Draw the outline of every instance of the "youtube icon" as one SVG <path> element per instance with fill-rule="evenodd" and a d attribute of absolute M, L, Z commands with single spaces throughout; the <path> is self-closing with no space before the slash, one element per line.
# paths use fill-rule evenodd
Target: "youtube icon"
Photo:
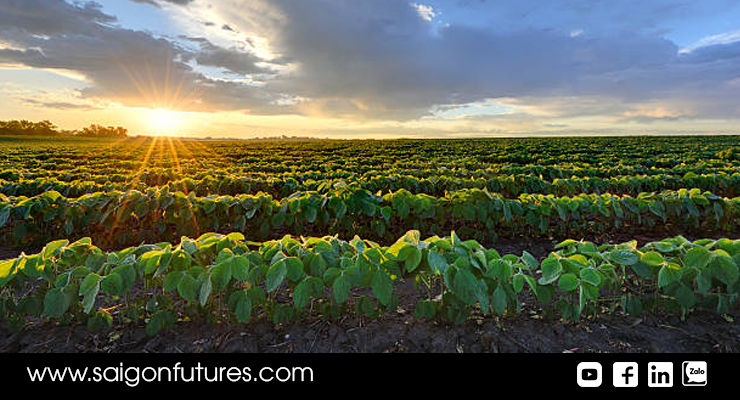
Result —
<path fill-rule="evenodd" d="M 596 380 L 598 377 L 598 371 L 595 369 L 584 369 L 582 372 L 582 380 L 593 381 L 591 380 Z"/>
<path fill-rule="evenodd" d="M 599 387 L 602 382 L 602 368 L 600 364 L 596 362 L 583 362 L 578 364 L 577 373 L 577 382 L 580 387 Z"/>

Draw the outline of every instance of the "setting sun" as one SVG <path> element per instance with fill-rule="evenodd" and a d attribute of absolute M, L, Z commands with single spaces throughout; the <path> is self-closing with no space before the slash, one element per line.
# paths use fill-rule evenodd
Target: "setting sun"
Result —
<path fill-rule="evenodd" d="M 181 116 L 179 112 L 163 109 L 155 109 L 149 111 L 149 125 L 152 134 L 172 134 L 177 133 L 177 129 L 181 127 Z"/>

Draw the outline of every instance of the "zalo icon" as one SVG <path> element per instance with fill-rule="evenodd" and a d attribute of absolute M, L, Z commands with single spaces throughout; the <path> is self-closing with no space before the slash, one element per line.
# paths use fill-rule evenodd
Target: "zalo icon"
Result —
<path fill-rule="evenodd" d="M 682 384 L 685 386 L 705 386 L 707 383 L 707 363 L 704 361 L 686 361 L 682 363 Z"/>

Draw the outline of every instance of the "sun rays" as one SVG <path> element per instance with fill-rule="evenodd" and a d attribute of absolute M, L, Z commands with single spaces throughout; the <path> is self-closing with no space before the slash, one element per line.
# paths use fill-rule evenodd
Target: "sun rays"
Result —
<path fill-rule="evenodd" d="M 183 170 L 183 159 L 194 161 L 200 156 L 211 158 L 219 157 L 216 153 L 196 141 L 185 141 L 176 137 L 160 137 L 155 136 L 147 138 L 131 139 L 137 143 L 130 143 L 131 148 L 125 149 L 135 155 L 140 154 L 141 156 L 138 167 L 131 175 L 128 184 L 128 190 L 136 190 L 142 181 L 149 187 L 161 188 L 168 184 L 174 191 L 183 192 L 186 196 L 187 206 L 192 214 L 191 225 L 194 232 L 198 233 L 200 229 L 194 208 L 187 196 L 191 194 L 182 179 L 187 175 Z M 115 216 L 114 222 L 106 236 L 106 242 L 109 246 L 114 244 L 113 240 L 120 227 L 127 225 L 126 219 L 131 217 L 132 210 L 128 207 L 132 197 L 125 196 L 119 212 Z M 157 177 L 156 181 L 149 179 L 145 181 L 144 176 L 150 172 L 154 172 Z M 167 171 L 165 179 L 155 173 L 161 169 Z"/>
<path fill-rule="evenodd" d="M 140 166 L 136 174 L 133 175 L 133 179 L 129 184 L 129 189 L 132 189 L 140 180 L 141 175 L 143 174 L 148 164 L 153 151 L 159 138 L 156 137 L 149 139 L 151 142 L 143 158 Z M 106 243 L 110 245 L 114 234 L 123 217 L 129 217 L 123 214 L 127 208 L 129 197 L 127 196 L 124 201 L 124 203 L 115 216 L 114 222 L 106 237 Z"/>
<path fill-rule="evenodd" d="M 142 60 L 121 59 L 116 54 L 110 54 L 138 96 L 143 107 L 136 107 L 142 114 L 141 122 L 151 137 L 136 143 L 135 147 L 123 148 L 132 154 L 143 154 L 137 171 L 130 176 L 129 190 L 136 189 L 146 173 L 160 167 L 169 172 L 163 182 L 158 175 L 157 182 L 146 182 L 147 186 L 153 184 L 160 188 L 168 182 L 177 182 L 169 186 L 188 195 L 187 187 L 181 180 L 183 173 L 181 158 L 196 159 L 189 146 L 199 155 L 210 158 L 216 158 L 220 156 L 206 146 L 196 142 L 184 143 L 178 136 L 186 125 L 185 114 L 180 111 L 197 102 L 202 90 L 198 85 L 188 85 L 184 74 L 172 61 L 171 54 L 162 54 L 161 60 L 154 60 L 146 57 Z M 120 225 L 126 225 L 126 219 L 130 218 L 132 211 L 129 206 L 131 197 L 126 196 L 110 230 L 107 234 L 107 241 L 110 245 Z M 199 229 L 193 206 L 188 199 L 188 205 L 192 215 L 192 227 L 197 233 Z M 136 71 L 129 66 L 134 62 L 145 67 Z M 112 149 L 122 144 L 117 142 L 110 145 Z M 149 145 L 143 153 L 141 147 Z"/>
<path fill-rule="evenodd" d="M 160 60 L 153 60 L 145 55 L 142 60 L 133 60 L 123 59 L 111 51 L 110 57 L 124 74 L 131 86 L 138 95 L 137 103 L 144 109 L 147 133 L 153 135 L 177 135 L 183 126 L 183 116 L 181 111 L 192 107 L 199 102 L 199 98 L 203 89 L 200 85 L 188 84 L 188 77 L 186 72 L 174 65 L 172 59 L 172 54 L 166 52 L 162 54 Z M 130 65 L 137 65 L 139 69 L 134 69 Z"/>

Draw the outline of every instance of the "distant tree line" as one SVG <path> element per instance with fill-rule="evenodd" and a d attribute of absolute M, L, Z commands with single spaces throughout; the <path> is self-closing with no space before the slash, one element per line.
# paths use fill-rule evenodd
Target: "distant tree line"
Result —
<path fill-rule="evenodd" d="M 77 136 L 92 137 L 122 138 L 127 136 L 127 129 L 120 127 L 111 127 L 113 126 L 105 127 L 97 124 L 93 124 L 88 127 L 83 128 L 75 133 Z"/>
<path fill-rule="evenodd" d="M 120 127 L 115 127 L 111 126 L 105 127 L 100 125 L 94 124 L 79 130 L 60 130 L 51 122 L 47 120 L 36 122 L 25 120 L 12 120 L 4 121 L 0 120 L 0 135 L 39 136 L 76 136 L 87 137 L 110 138 L 121 138 L 127 136 L 127 129 Z"/>

